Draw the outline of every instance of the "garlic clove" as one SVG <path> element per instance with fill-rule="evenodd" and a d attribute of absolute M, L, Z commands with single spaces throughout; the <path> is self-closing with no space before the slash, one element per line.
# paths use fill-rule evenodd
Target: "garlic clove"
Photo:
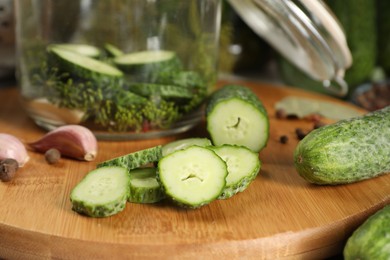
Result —
<path fill-rule="evenodd" d="M 36 151 L 43 153 L 50 149 L 55 148 L 64 156 L 80 160 L 92 161 L 96 158 L 97 152 L 97 140 L 94 134 L 87 128 L 80 125 L 65 125 L 57 128 L 51 131 L 46 134 L 40 139 L 36 141 L 29 144 L 30 147 Z"/>
<path fill-rule="evenodd" d="M 46 98 L 38 98 L 26 103 L 26 108 L 30 114 L 34 117 L 41 118 L 45 118 L 45 120 L 50 120 L 54 124 L 78 124 L 81 122 L 85 112 L 81 111 L 82 110 L 64 108 L 52 103 Z"/>
<path fill-rule="evenodd" d="M 22 142 L 16 137 L 12 135 L 4 133 L 0 133 L 0 160 L 7 159 L 13 159 L 17 161 L 19 167 L 23 167 L 25 164 L 29 159 L 29 157 L 26 148 Z"/>

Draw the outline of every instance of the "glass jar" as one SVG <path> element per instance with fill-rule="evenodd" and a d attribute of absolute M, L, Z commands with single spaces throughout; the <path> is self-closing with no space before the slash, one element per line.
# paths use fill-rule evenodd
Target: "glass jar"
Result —
<path fill-rule="evenodd" d="M 277 51 L 297 68 L 316 81 L 321 82 L 323 86 L 328 92 L 338 96 L 345 96 L 348 91 L 348 86 L 344 79 L 345 70 L 350 67 L 352 63 L 352 56 L 347 44 L 346 38 L 339 22 L 335 16 L 325 3 L 321 0 L 228 0 L 240 16 L 258 35 L 262 37 Z"/>
<path fill-rule="evenodd" d="M 198 123 L 202 118 L 201 105 L 214 86 L 217 74 L 217 59 L 220 22 L 220 0 L 199 1 L 195 0 L 117 0 L 103 1 L 81 0 L 58 1 L 52 0 L 15 0 L 16 20 L 16 34 L 18 63 L 18 79 L 24 104 L 29 114 L 37 124 L 48 130 L 67 124 L 80 124 L 88 127 L 101 139 L 133 139 L 158 137 L 186 131 Z"/>
<path fill-rule="evenodd" d="M 15 44 L 14 27 L 13 4 L 12 0 L 0 0 L 0 80 L 6 79 L 12 77 L 14 73 L 15 61 Z"/>

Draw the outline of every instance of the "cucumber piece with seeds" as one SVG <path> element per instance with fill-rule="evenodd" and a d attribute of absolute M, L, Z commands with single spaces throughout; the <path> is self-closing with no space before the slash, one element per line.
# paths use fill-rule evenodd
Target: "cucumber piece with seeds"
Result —
<path fill-rule="evenodd" d="M 112 166 L 121 166 L 126 168 L 129 170 L 135 169 L 147 164 L 152 163 L 159 161 L 162 156 L 162 146 L 160 145 L 158 146 L 157 146 L 145 149 L 131 153 L 102 162 L 97 165 L 97 167 Z"/>
<path fill-rule="evenodd" d="M 130 194 L 128 200 L 129 202 L 138 203 L 154 203 L 160 201 L 165 198 L 165 194 L 156 178 L 156 168 L 152 167 L 147 167 L 143 168 L 138 168 L 130 171 Z"/>
<path fill-rule="evenodd" d="M 256 95 L 250 89 L 240 85 L 227 85 L 212 94 L 206 108 L 207 129 L 211 137 L 213 144 L 217 146 L 225 144 L 230 144 L 246 146 L 253 151 L 258 152 L 266 146 L 269 136 L 269 119 L 266 111 L 262 103 Z"/>
<path fill-rule="evenodd" d="M 121 79 L 123 76 L 122 72 L 116 68 L 106 63 L 77 53 L 63 48 L 56 46 L 48 48 L 50 56 L 50 61 L 53 66 L 58 66 L 61 71 L 67 72 L 77 77 L 90 80 L 99 81 L 109 81 Z"/>
<path fill-rule="evenodd" d="M 258 153 L 252 151 L 244 146 L 229 145 L 225 145 L 219 146 L 213 146 L 208 148 L 211 149 L 227 163 L 228 174 L 226 180 L 226 186 L 223 191 L 219 198 L 220 199 L 226 199 L 231 197 L 239 192 L 244 191 L 255 178 L 260 170 L 261 164 Z"/>
<path fill-rule="evenodd" d="M 70 198 L 72 205 L 72 209 L 78 213 L 92 217 L 107 217 L 119 213 L 125 208 L 129 193 L 130 177 L 126 168 L 114 166 L 112 167 L 104 167 L 93 170 L 86 175 L 71 191 Z"/>
<path fill-rule="evenodd" d="M 181 139 L 174 141 L 173 141 L 162 146 L 162 156 L 165 156 L 175 151 L 184 149 L 190 146 L 196 145 L 197 146 L 205 147 L 210 146 L 212 145 L 211 140 L 207 138 L 184 138 L 186 139 Z"/>
<path fill-rule="evenodd" d="M 192 146 L 182 150 L 176 151 L 162 158 L 158 164 L 158 179 L 166 195 L 172 199 L 176 203 L 180 206 L 191 208 L 198 208 L 207 204 L 218 198 L 222 192 L 226 184 L 227 168 L 226 163 L 214 152 L 207 148 L 196 146 Z"/>

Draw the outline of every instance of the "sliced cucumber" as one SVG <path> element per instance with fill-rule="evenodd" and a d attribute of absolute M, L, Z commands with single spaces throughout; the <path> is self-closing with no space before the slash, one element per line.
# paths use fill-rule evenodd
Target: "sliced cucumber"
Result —
<path fill-rule="evenodd" d="M 81 55 L 93 58 L 96 58 L 100 56 L 102 52 L 101 51 L 100 49 L 94 46 L 89 45 L 85 44 L 76 44 L 68 43 L 65 43 L 61 44 L 52 44 L 48 46 L 49 49 L 56 48 L 62 48 L 66 50 L 74 52 Z"/>
<path fill-rule="evenodd" d="M 72 209 L 77 212 L 92 217 L 107 217 L 121 212 L 125 208 L 129 193 L 130 177 L 127 169 L 120 167 L 101 167 L 90 172 L 71 190 L 70 199 L 72 203 Z"/>
<path fill-rule="evenodd" d="M 128 200 L 129 202 L 138 203 L 154 203 L 159 201 L 165 198 L 165 194 L 156 178 L 156 168 L 152 167 L 147 167 L 143 168 L 138 168 L 130 171 L 130 194 Z"/>
<path fill-rule="evenodd" d="M 107 43 L 104 46 L 104 48 L 107 53 L 109 57 L 118 57 L 124 55 L 123 51 L 121 50 L 117 47 L 111 44 Z"/>
<path fill-rule="evenodd" d="M 269 121 L 267 113 L 262 103 L 254 93 L 249 89 L 243 86 L 237 85 L 227 85 L 212 94 L 206 108 L 207 129 L 211 137 L 213 144 L 217 146 L 225 144 L 243 145 L 249 148 L 253 151 L 258 152 L 266 146 L 269 136 Z"/>
<path fill-rule="evenodd" d="M 130 90 L 142 96 L 149 97 L 153 95 L 157 95 L 164 99 L 190 99 L 194 96 L 191 90 L 187 88 L 179 87 L 181 86 L 170 85 L 151 83 L 138 83 L 130 85 Z"/>
<path fill-rule="evenodd" d="M 121 66 L 125 68 L 131 68 L 135 66 L 145 66 L 149 64 L 160 64 L 165 62 L 169 62 L 177 58 L 175 52 L 169 51 L 159 50 L 161 51 L 155 50 L 151 50 L 153 51 L 144 51 L 129 53 L 116 58 L 114 61 L 118 66 Z"/>
<path fill-rule="evenodd" d="M 186 139 L 182 139 L 174 141 L 173 141 L 162 146 L 162 156 L 165 156 L 173 152 L 178 150 L 182 150 L 190 146 L 196 145 L 197 146 L 205 147 L 210 146 L 212 145 L 211 140 L 207 138 L 184 138 Z"/>
<path fill-rule="evenodd" d="M 209 149 L 197 146 L 192 146 L 182 150 L 176 151 L 162 158 L 158 164 L 158 179 L 167 195 L 180 206 L 191 208 L 197 208 L 207 204 L 218 198 L 222 192 L 226 184 L 227 168 L 226 164 L 216 153 Z"/>
<path fill-rule="evenodd" d="M 144 51 L 125 54 L 117 57 L 113 59 L 114 64 L 123 71 L 136 77 L 137 81 L 138 80 L 149 82 L 156 82 L 156 78 L 158 78 L 158 74 L 164 71 L 177 71 L 181 68 L 181 64 L 175 52 L 162 50 L 158 51 L 154 50 L 152 51 Z"/>
<path fill-rule="evenodd" d="M 228 174 L 226 180 L 226 185 L 222 193 L 219 197 L 219 199 L 226 199 L 231 197 L 239 192 L 244 191 L 255 178 L 260 170 L 261 164 L 258 154 L 243 146 L 227 145 L 223 145 L 221 146 L 213 146 L 209 148 L 216 152 L 227 164 Z"/>
<path fill-rule="evenodd" d="M 157 81 L 158 83 L 167 84 L 171 84 L 183 87 L 189 88 L 193 88 L 206 87 L 206 84 L 200 75 L 200 74 L 194 71 L 182 71 L 174 72 L 166 71 L 168 72 L 164 72 L 160 73 Z"/>
<path fill-rule="evenodd" d="M 159 161 L 162 156 L 162 146 L 156 146 L 154 147 L 153 147 L 138 151 L 122 156 L 106 161 L 103 162 L 97 165 L 97 167 L 112 166 L 121 166 L 127 168 L 128 170 L 132 170 L 140 167 L 147 164 L 152 163 Z"/>
<path fill-rule="evenodd" d="M 52 47 L 48 49 L 51 56 L 51 62 L 58 66 L 62 71 L 68 72 L 73 75 L 81 78 L 98 81 L 105 80 L 114 80 L 122 78 L 123 74 L 120 70 L 108 64 L 98 60 L 88 57 L 66 49 L 61 47 Z"/>

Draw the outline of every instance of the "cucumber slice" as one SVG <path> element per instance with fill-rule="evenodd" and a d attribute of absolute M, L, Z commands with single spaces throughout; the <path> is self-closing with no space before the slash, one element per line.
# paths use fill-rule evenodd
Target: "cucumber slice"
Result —
<path fill-rule="evenodd" d="M 176 151 L 162 158 L 158 164 L 158 179 L 167 196 L 180 206 L 191 208 L 197 208 L 207 204 L 218 198 L 222 192 L 226 184 L 227 168 L 226 164 L 216 153 L 209 149 L 202 147 L 192 146 L 182 150 Z"/>
<path fill-rule="evenodd" d="M 119 213 L 125 208 L 129 193 L 130 177 L 127 170 L 122 167 L 101 167 L 90 172 L 71 190 L 70 199 L 72 203 L 72 209 L 77 212 L 92 217 L 107 217 Z"/>
<path fill-rule="evenodd" d="M 171 72 L 167 71 L 169 72 L 164 72 L 160 73 L 157 81 L 158 83 L 167 84 L 171 84 L 183 87 L 190 88 L 205 88 L 207 87 L 205 82 L 200 75 L 200 74 L 194 71 L 185 71 Z"/>
<path fill-rule="evenodd" d="M 255 178 L 260 170 L 261 164 L 258 154 L 243 146 L 227 145 L 224 145 L 215 147 L 217 146 L 208 147 L 211 149 L 227 163 L 228 174 L 226 180 L 226 185 L 222 193 L 219 197 L 219 199 L 226 199 L 231 197 L 239 192 L 244 191 Z"/>
<path fill-rule="evenodd" d="M 177 58 L 175 52 L 169 51 L 159 50 L 161 51 L 155 50 L 151 50 L 153 51 L 144 51 L 129 53 L 116 58 L 114 61 L 117 65 L 126 68 L 131 68 L 135 66 L 145 66 L 149 64 L 160 64 L 165 62 L 169 62 Z"/>
<path fill-rule="evenodd" d="M 163 157 L 173 152 L 178 150 L 182 150 L 190 146 L 196 145 L 197 146 L 205 147 L 210 146 L 212 145 L 211 140 L 207 138 L 185 138 L 187 139 L 182 139 L 174 141 L 173 141 L 162 146 L 162 155 Z"/>
<path fill-rule="evenodd" d="M 99 167 L 110 166 L 121 166 L 127 168 L 130 172 L 130 170 L 135 169 L 147 164 L 152 163 L 159 161 L 162 156 L 162 146 L 157 146 L 153 147 L 138 151 L 122 156 L 106 161 L 103 162 L 97 165 L 98 169 Z"/>
<path fill-rule="evenodd" d="M 108 80 L 116 80 L 122 78 L 123 74 L 120 70 L 108 64 L 98 60 L 94 59 L 60 47 L 52 47 L 48 49 L 51 56 L 51 62 L 58 66 L 61 70 L 81 78 L 93 80 L 97 81 Z"/>
<path fill-rule="evenodd" d="M 181 64 L 175 52 L 162 50 L 155 50 L 151 51 L 144 51 L 125 54 L 121 56 L 114 58 L 113 63 L 119 68 L 125 72 L 134 76 L 138 79 L 137 80 L 149 82 L 156 82 L 156 78 L 158 78 L 158 74 L 167 71 L 173 72 L 181 69 Z"/>
<path fill-rule="evenodd" d="M 262 103 L 254 93 L 249 89 L 243 86 L 237 85 L 227 85 L 212 94 L 206 108 L 206 113 L 207 129 L 211 137 L 213 144 L 217 146 L 225 144 L 230 144 L 246 146 L 253 151 L 258 152 L 266 146 L 269 136 L 269 119 L 266 111 Z"/>
<path fill-rule="evenodd" d="M 153 95 L 157 95 L 162 97 L 164 99 L 190 99 L 194 96 L 191 90 L 187 88 L 180 87 L 180 86 L 151 83 L 135 83 L 137 84 L 133 84 L 129 87 L 131 91 L 132 91 L 137 94 L 142 96 L 149 97 Z"/>
<path fill-rule="evenodd" d="M 49 49 L 56 48 L 62 48 L 66 50 L 74 52 L 81 55 L 93 58 L 96 58 L 100 56 L 101 54 L 101 50 L 98 48 L 97 47 L 85 44 L 79 44 L 66 43 L 62 44 L 52 44 L 48 46 Z"/>
<path fill-rule="evenodd" d="M 107 53 L 109 57 L 118 57 L 124 55 L 124 53 L 120 49 L 113 45 L 108 43 L 107 42 L 104 46 L 104 48 Z"/>
<path fill-rule="evenodd" d="M 130 194 L 128 200 L 129 202 L 138 203 L 154 203 L 159 201 L 165 198 L 165 194 L 156 178 L 156 168 L 152 167 L 147 167 L 143 168 L 138 168 L 130 171 Z"/>

